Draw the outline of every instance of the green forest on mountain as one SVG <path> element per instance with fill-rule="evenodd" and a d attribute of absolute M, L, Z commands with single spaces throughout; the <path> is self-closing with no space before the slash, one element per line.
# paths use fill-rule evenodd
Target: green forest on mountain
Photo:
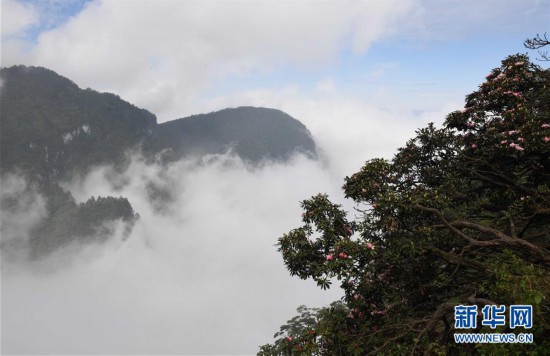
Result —
<path fill-rule="evenodd" d="M 252 166 L 266 160 L 285 161 L 298 151 L 312 157 L 316 156 L 315 144 L 308 130 L 302 123 L 279 110 L 253 107 L 230 108 L 207 114 L 196 115 L 158 124 L 155 115 L 133 105 L 110 93 L 100 93 L 91 89 L 82 89 L 70 80 L 46 68 L 21 66 L 0 69 L 3 85 L 0 95 L 0 172 L 4 180 L 11 174 L 28 183 L 27 191 L 16 194 L 3 191 L 1 205 L 7 212 L 17 208 L 22 194 L 33 191 L 46 199 L 46 216 L 30 233 L 30 258 L 39 258 L 71 243 L 100 242 L 112 233 L 112 222 L 121 221 L 125 223 L 124 234 L 128 235 L 139 216 L 125 197 L 91 197 L 79 205 L 70 193 L 61 188 L 60 182 L 76 177 L 84 177 L 97 167 L 111 166 L 121 173 L 127 168 L 132 158 L 139 157 L 153 163 L 165 166 L 184 158 L 231 152 Z M 164 201 L 167 193 L 150 184 L 146 193 L 152 201 Z"/>

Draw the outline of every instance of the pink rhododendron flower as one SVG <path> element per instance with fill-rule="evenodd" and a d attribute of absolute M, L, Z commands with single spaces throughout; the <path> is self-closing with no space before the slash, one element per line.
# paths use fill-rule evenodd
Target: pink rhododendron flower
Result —
<path fill-rule="evenodd" d="M 333 254 L 330 254 L 326 256 L 326 260 L 328 261 L 333 260 L 334 257 Z"/>
<path fill-rule="evenodd" d="M 507 140 L 503 140 L 502 139 L 501 144 L 506 144 L 509 142 Z"/>
<path fill-rule="evenodd" d="M 348 255 L 343 252 L 340 252 L 338 256 L 343 259 L 349 258 L 348 257 Z"/>
<path fill-rule="evenodd" d="M 366 245 L 367 247 L 367 249 L 372 250 L 376 249 L 375 248 L 375 246 L 371 243 L 369 241 Z"/>
<path fill-rule="evenodd" d="M 524 151 L 524 147 L 523 149 L 520 145 L 516 145 L 515 148 L 516 150 L 520 151 Z"/>
<path fill-rule="evenodd" d="M 519 92 L 506 91 L 502 93 L 505 94 L 510 94 L 516 97 L 520 97 L 523 95 Z"/>
<path fill-rule="evenodd" d="M 517 144 L 515 143 L 510 143 L 510 145 L 509 146 L 513 148 L 515 148 Z"/>
<path fill-rule="evenodd" d="M 507 133 L 510 135 L 512 135 L 518 133 L 518 131 L 514 130 L 512 130 Z"/>
<path fill-rule="evenodd" d="M 550 142 L 550 137 L 544 137 L 544 141 L 547 143 L 548 142 Z"/>
<path fill-rule="evenodd" d="M 290 336 L 288 336 L 287 339 L 288 341 L 292 341 L 294 339 Z"/>
<path fill-rule="evenodd" d="M 471 148 L 476 149 L 478 147 L 477 144 L 473 143 L 471 146 Z"/>
<path fill-rule="evenodd" d="M 517 140 L 521 142 L 524 142 L 524 138 L 523 137 L 519 137 Z"/>
<path fill-rule="evenodd" d="M 545 123 L 541 125 L 541 128 L 550 128 L 550 124 L 546 123 Z"/>

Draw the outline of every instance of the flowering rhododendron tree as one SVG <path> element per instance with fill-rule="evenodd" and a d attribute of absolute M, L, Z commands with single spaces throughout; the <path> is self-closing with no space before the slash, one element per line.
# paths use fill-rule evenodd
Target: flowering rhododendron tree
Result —
<path fill-rule="evenodd" d="M 279 250 L 290 273 L 303 279 L 312 278 L 324 289 L 337 279 L 345 294 L 341 305 L 322 309 L 309 319 L 307 330 L 315 330 L 314 334 L 292 328 L 300 319 L 291 319 L 276 336 L 276 344 L 263 346 L 259 354 L 373 354 L 462 353 L 475 354 L 545 352 L 550 349 L 550 185 L 550 72 L 530 62 L 528 56 L 518 54 L 506 58 L 500 67 L 493 69 L 476 91 L 467 96 L 464 109 L 449 114 L 442 129 L 430 125 L 417 131 L 417 135 L 398 151 L 392 160 L 374 159 L 367 161 L 360 171 L 345 179 L 344 189 L 346 196 L 357 203 L 355 219 L 322 193 L 303 202 L 302 226 L 279 238 Z M 531 332 L 534 336 L 534 344 L 455 344 L 454 339 L 454 307 L 460 304 L 478 306 L 524 304 L 533 305 L 533 328 L 528 330 L 509 329 L 507 325 L 492 329 L 480 324 L 474 332 Z"/>

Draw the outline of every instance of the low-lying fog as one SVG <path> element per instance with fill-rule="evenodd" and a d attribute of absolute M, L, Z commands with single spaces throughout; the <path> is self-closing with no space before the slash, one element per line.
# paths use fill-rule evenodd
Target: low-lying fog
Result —
<path fill-rule="evenodd" d="M 291 317 L 296 307 L 302 304 L 318 306 L 339 298 L 338 291 L 322 292 L 313 284 L 289 276 L 274 245 L 278 236 L 299 224 L 301 211 L 298 202 L 318 192 L 338 188 L 341 184 L 333 184 L 320 163 L 298 156 L 288 164 L 266 164 L 259 168 L 246 167 L 240 159 L 228 155 L 209 158 L 202 162 L 182 161 L 166 168 L 147 164 L 136 158 L 124 174 L 118 174 L 108 167 L 99 168 L 83 180 L 74 180 L 64 185 L 80 203 L 92 196 L 126 196 L 141 217 L 130 237 L 124 240 L 119 236 L 106 244 L 89 246 L 79 251 L 72 246 L 31 267 L 8 264 L 2 270 L 3 351 L 18 353 L 68 353 L 72 354 L 121 353 L 253 353 L 262 344 L 266 343 L 281 324 Z M 12 215 L 6 225 L 21 223 L 33 215 L 35 222 L 44 210 L 39 197 L 28 197 L 26 203 L 31 210 L 21 209 L 19 214 Z M 167 197 L 150 201 L 151 185 L 171 193 Z"/>
<path fill-rule="evenodd" d="M 305 122 L 321 140 L 322 160 L 314 161 L 299 155 L 286 163 L 268 163 L 252 168 L 230 154 L 178 162 L 165 167 L 146 163 L 136 155 L 126 172 L 117 173 L 110 167 L 97 167 L 87 177 L 64 182 L 63 188 L 71 191 L 77 202 L 84 202 L 92 196 L 125 196 L 141 217 L 128 238 L 122 239 L 122 228 L 104 244 L 68 247 L 40 262 L 30 263 L 21 256 L 27 230 L 44 216 L 44 198 L 29 193 L 19 200 L 16 211 L 2 213 L 2 352 L 11 354 L 254 354 L 260 345 L 273 341 L 272 336 L 295 312 L 299 305 L 321 307 L 341 297 L 337 282 L 330 291 L 323 291 L 313 283 L 289 275 L 275 246 L 278 237 L 300 224 L 301 209 L 298 202 L 325 191 L 333 200 L 351 208 L 350 203 L 344 201 L 341 189 L 344 177 L 359 169 L 364 160 L 384 152 L 388 156 L 428 118 L 417 118 L 406 125 L 393 125 L 383 116 L 374 117 L 364 130 L 347 136 L 361 117 L 349 114 L 347 126 L 344 116 L 340 131 L 322 132 L 326 127 Z M 25 183 L 13 175 L 2 181 L 2 194 L 6 196 L 25 189 Z M 385 122 L 387 143 L 381 147 L 379 135 L 368 127 L 382 128 Z M 154 191 L 163 193 L 151 198 Z"/>

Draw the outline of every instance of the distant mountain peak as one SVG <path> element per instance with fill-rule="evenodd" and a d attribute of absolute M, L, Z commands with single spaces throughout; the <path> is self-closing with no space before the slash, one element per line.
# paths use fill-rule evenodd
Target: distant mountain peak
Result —
<path fill-rule="evenodd" d="M 254 162 L 264 159 L 285 160 L 298 151 L 314 157 L 316 153 L 316 147 L 310 133 L 302 123 L 289 115 L 277 109 L 247 106 L 233 108 L 228 108 L 206 114 L 199 114 L 171 121 L 158 125 L 155 135 L 151 136 L 148 149 L 157 152 L 167 149 L 172 151 L 172 159 L 177 159 L 185 155 L 198 155 L 212 153 L 223 153 L 229 148 L 244 159 Z"/>

